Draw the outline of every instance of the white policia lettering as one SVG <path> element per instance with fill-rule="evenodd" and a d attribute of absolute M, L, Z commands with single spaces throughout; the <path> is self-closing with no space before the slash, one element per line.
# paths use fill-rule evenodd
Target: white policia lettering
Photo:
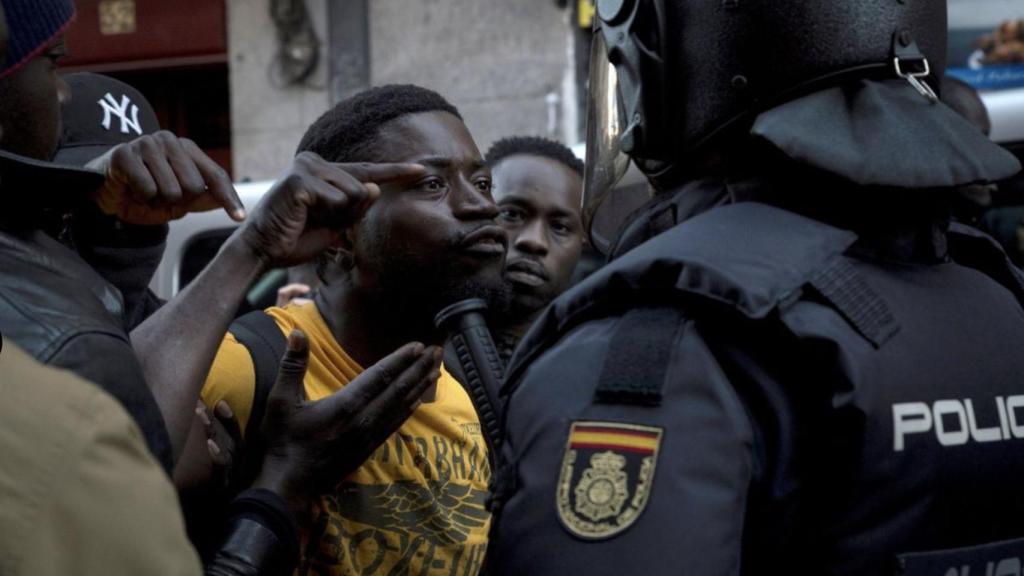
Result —
<path fill-rule="evenodd" d="M 990 561 L 986 563 L 984 573 L 971 571 L 972 566 L 951 567 L 947 569 L 943 576 L 971 576 L 976 573 L 979 576 L 1022 576 L 1022 565 L 1020 559 L 1015 557 L 1011 557 L 995 561 Z"/>
<path fill-rule="evenodd" d="M 98 101 L 103 110 L 104 114 L 102 125 L 106 130 L 110 130 L 112 115 L 118 117 L 121 122 L 120 131 L 124 134 L 129 134 L 131 129 L 138 135 L 142 135 L 143 131 L 138 119 L 139 109 L 137 105 L 133 104 L 127 95 L 122 95 L 120 103 L 108 92 L 104 98 Z M 130 106 L 131 118 L 128 116 Z"/>
<path fill-rule="evenodd" d="M 1024 439 L 1024 394 L 1004 397 L 996 396 L 994 402 L 999 421 L 997 426 L 979 427 L 974 405 L 971 399 L 951 399 L 939 400 L 930 405 L 924 402 L 897 403 L 892 405 L 894 436 L 894 450 L 898 452 L 905 449 L 905 437 L 910 434 L 919 434 L 933 430 L 939 443 L 944 446 L 953 446 L 964 445 L 970 441 L 981 443 Z"/>

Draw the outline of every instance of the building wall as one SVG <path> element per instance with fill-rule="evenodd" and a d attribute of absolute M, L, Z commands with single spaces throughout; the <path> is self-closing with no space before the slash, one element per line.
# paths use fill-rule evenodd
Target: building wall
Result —
<path fill-rule="evenodd" d="M 321 59 L 307 85 L 280 87 L 271 82 L 271 69 L 277 49 L 275 32 L 269 13 L 267 0 L 227 0 L 233 162 L 234 176 L 237 181 L 274 179 L 287 167 L 306 128 L 327 109 L 329 102 L 325 60 L 327 56 L 326 29 L 327 0 L 306 0 L 310 15 L 321 44 Z"/>
<path fill-rule="evenodd" d="M 482 152 L 499 137 L 516 134 L 542 135 L 564 140 L 563 81 L 571 72 L 568 48 L 570 40 L 566 15 L 550 0 L 370 0 L 371 82 L 376 85 L 391 83 L 414 83 L 436 90 L 459 108 Z"/>
<path fill-rule="evenodd" d="M 482 152 L 498 137 L 515 134 L 544 135 L 572 143 L 576 140 L 576 110 L 567 15 L 549 0 L 369 0 L 370 81 L 374 85 L 393 83 L 413 83 L 437 90 L 460 109 Z M 272 179 L 285 168 L 303 132 L 330 104 L 326 64 L 322 60 L 308 86 L 279 88 L 268 82 L 268 70 L 273 60 L 276 42 L 266 0 L 228 0 L 234 171 L 237 179 Z M 322 46 L 322 59 L 328 58 L 327 0 L 306 0 Z"/>
<path fill-rule="evenodd" d="M 951 28 L 983 28 L 994 27 L 1006 19 L 1024 17 L 1024 7 L 1019 0 L 948 0 L 949 20 Z"/>

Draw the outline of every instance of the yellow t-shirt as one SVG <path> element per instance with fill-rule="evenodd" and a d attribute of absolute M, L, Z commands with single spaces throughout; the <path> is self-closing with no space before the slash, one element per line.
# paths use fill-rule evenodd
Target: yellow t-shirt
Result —
<path fill-rule="evenodd" d="M 422 405 L 361 467 L 342 481 L 335 493 L 323 497 L 312 506 L 311 523 L 302 526 L 301 556 L 296 575 L 400 574 L 449 575 L 478 574 L 486 551 L 490 517 L 484 506 L 490 472 L 479 420 L 466 392 L 452 376 L 442 369 L 434 402 Z M 340 389 L 364 370 L 337 343 L 314 303 L 267 309 L 285 335 L 296 327 L 307 334 L 310 352 L 305 388 L 309 400 L 321 399 Z M 243 430 L 247 426 L 253 400 L 255 372 L 248 350 L 229 333 L 221 344 L 201 395 L 208 407 L 225 399 L 238 417 Z"/>

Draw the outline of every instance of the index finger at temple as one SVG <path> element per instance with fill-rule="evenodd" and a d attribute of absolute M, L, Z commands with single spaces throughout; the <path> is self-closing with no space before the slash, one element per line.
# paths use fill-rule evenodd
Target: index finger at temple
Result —
<path fill-rule="evenodd" d="M 362 182 L 382 183 L 419 177 L 427 171 L 421 164 L 399 163 L 336 163 L 332 165 L 343 170 Z"/>
<path fill-rule="evenodd" d="M 314 166 L 314 174 L 320 179 L 328 183 L 335 188 L 345 193 L 350 200 L 350 205 L 355 205 L 360 203 L 370 195 L 369 189 L 362 181 L 351 174 L 337 167 L 337 165 L 325 164 L 318 166 Z"/>

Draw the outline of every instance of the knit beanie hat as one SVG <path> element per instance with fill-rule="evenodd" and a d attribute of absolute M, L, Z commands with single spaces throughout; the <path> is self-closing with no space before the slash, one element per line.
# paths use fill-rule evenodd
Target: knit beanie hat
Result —
<path fill-rule="evenodd" d="M 75 8 L 73 0 L 0 0 L 6 13 L 9 34 L 7 58 L 0 69 L 0 80 L 12 73 L 34 57 L 47 47 L 71 25 L 75 15 Z"/>

